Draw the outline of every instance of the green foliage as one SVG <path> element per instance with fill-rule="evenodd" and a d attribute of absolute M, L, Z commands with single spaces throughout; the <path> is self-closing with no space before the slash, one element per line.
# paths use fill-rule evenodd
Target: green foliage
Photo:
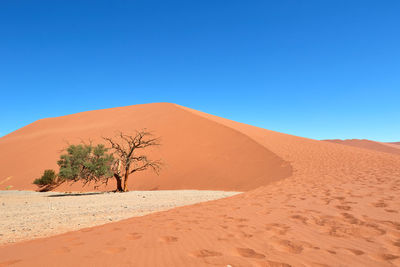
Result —
<path fill-rule="evenodd" d="M 96 182 L 113 176 L 112 167 L 114 160 L 112 154 L 107 154 L 108 150 L 105 146 L 101 144 L 94 146 L 91 144 L 81 144 L 77 145 L 70 145 L 66 150 L 66 154 L 61 155 L 60 160 L 57 162 L 60 168 L 59 173 L 59 177 L 67 181 L 71 181 L 75 182 L 82 179 L 85 184 L 92 181 Z"/>
<path fill-rule="evenodd" d="M 43 175 L 39 178 L 35 179 L 33 183 L 39 186 L 43 186 L 52 185 L 56 183 L 57 181 L 57 175 L 55 171 L 50 169 L 48 169 L 44 171 Z"/>

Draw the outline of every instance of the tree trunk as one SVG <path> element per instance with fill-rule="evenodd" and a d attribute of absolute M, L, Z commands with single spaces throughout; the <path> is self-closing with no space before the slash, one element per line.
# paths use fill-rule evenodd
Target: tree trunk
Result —
<path fill-rule="evenodd" d="M 127 184 L 129 173 L 129 166 L 126 170 L 124 177 L 124 182 L 123 191 L 126 192 L 128 191 Z"/>
<path fill-rule="evenodd" d="M 117 190 L 118 192 L 122 192 L 123 191 L 122 184 L 122 180 L 120 175 L 116 174 L 114 174 L 115 180 L 116 178 L 117 186 Z"/>

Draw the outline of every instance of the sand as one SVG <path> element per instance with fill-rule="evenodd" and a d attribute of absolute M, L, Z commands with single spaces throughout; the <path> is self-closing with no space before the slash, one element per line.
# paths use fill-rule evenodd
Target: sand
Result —
<path fill-rule="evenodd" d="M 335 139 L 331 140 L 325 140 L 323 141 L 327 141 L 350 146 L 377 151 L 388 153 L 390 153 L 400 155 L 400 147 L 399 143 L 393 142 L 395 143 L 386 143 L 363 139 L 350 139 L 342 140 L 338 139 Z"/>
<path fill-rule="evenodd" d="M 226 141 L 235 147 L 235 137 L 251 139 L 251 144 L 265 148 L 265 157 L 257 158 L 267 166 L 274 166 L 274 171 L 280 170 L 276 164 L 291 167 L 290 174 L 273 178 L 264 176 L 258 181 L 258 188 L 249 187 L 247 192 L 231 197 L 137 217 L 56 236 L 8 245 L 0 249 L 0 264 L 16 266 L 400 266 L 400 157 L 394 154 L 287 135 L 227 120 L 178 106 L 181 110 L 198 117 L 229 129 L 236 134 Z M 248 176 L 243 172 L 243 180 L 255 185 L 255 170 Z M 226 150 L 226 156 L 231 162 L 224 167 L 235 166 L 235 154 Z M 224 182 L 233 182 L 228 175 Z M 208 186 L 212 187 L 217 184 L 211 181 Z M 209 131 L 207 135 L 212 136 L 214 131 Z"/>
<path fill-rule="evenodd" d="M 237 192 L 232 192 L 196 190 L 165 190 L 161 191 L 132 191 L 125 193 L 102 192 L 72 193 L 65 193 L 49 192 L 43 193 L 28 191 L 0 191 L 0 244 L 12 243 L 35 238 L 49 236 L 89 227 L 122 220 L 130 217 L 141 216 L 154 212 L 168 210 L 177 207 L 226 197 L 238 194 Z"/>
<path fill-rule="evenodd" d="M 34 179 L 40 177 L 44 170 L 50 168 L 58 170 L 57 161 L 62 149 L 66 147 L 68 143 L 73 144 L 90 139 L 94 142 L 102 142 L 101 136 L 113 136 L 119 131 L 126 133 L 133 133 L 138 129 L 146 128 L 152 131 L 161 138 L 162 145 L 147 151 L 153 159 L 161 159 L 165 164 L 159 176 L 150 172 L 139 173 L 130 179 L 129 185 L 131 190 L 148 190 L 183 189 L 237 191 L 246 191 L 281 179 L 290 176 L 292 171 L 290 164 L 248 136 L 229 127 L 194 114 L 180 106 L 168 103 L 137 105 L 133 106 L 86 112 L 55 118 L 49 118 L 37 121 L 6 136 L 0 138 L 0 189 L 4 190 L 8 188 L 15 190 L 35 190 L 36 186 L 32 184 Z M 94 191 L 93 187 L 83 187 L 78 183 L 71 186 L 63 185 L 57 190 L 66 191 Z M 100 186 L 99 190 L 113 190 L 117 187 L 112 179 L 107 187 Z"/>

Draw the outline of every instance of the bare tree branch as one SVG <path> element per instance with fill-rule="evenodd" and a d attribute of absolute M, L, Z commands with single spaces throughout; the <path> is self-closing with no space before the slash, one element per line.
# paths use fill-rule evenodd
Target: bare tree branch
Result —
<path fill-rule="evenodd" d="M 107 141 L 111 148 L 117 156 L 118 160 L 113 166 L 114 176 L 117 181 L 117 186 L 119 191 L 127 191 L 127 183 L 129 175 L 133 173 L 150 169 L 154 171 L 158 175 L 162 165 L 161 161 L 157 160 L 151 160 L 145 155 L 136 155 L 139 151 L 151 146 L 156 146 L 160 145 L 160 138 L 154 138 L 151 132 L 144 129 L 143 130 L 137 131 L 135 135 L 130 135 L 119 132 L 115 138 L 103 137 L 104 140 Z M 122 168 L 125 173 L 120 173 Z M 122 186 L 122 181 L 123 183 L 123 189 Z"/>

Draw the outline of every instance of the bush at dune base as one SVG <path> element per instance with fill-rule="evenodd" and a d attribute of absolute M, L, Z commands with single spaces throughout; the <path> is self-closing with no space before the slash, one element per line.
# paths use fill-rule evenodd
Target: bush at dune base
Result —
<path fill-rule="evenodd" d="M 33 183 L 40 186 L 41 185 L 50 185 L 55 183 L 56 181 L 57 176 L 55 171 L 50 169 L 46 170 L 45 170 L 43 175 L 40 177 L 41 178 L 35 179 Z"/>

